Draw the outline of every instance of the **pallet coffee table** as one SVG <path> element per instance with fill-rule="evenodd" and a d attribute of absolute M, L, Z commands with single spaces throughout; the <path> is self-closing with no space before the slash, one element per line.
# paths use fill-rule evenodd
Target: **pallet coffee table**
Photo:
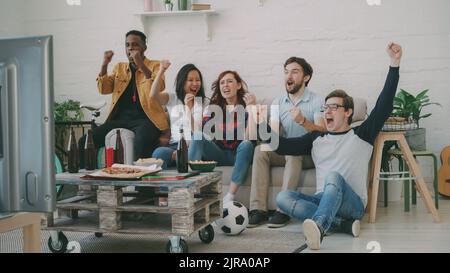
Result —
<path fill-rule="evenodd" d="M 52 252 L 66 252 L 68 240 L 62 231 L 93 232 L 97 237 L 101 237 L 104 233 L 142 234 L 156 234 L 170 237 L 166 248 L 166 252 L 188 252 L 188 245 L 181 237 L 188 237 L 197 231 L 202 242 L 209 243 L 214 239 L 214 229 L 210 224 L 222 216 L 222 201 L 221 197 L 222 183 L 222 172 L 201 173 L 195 176 L 180 180 L 142 181 L 118 180 L 87 180 L 80 178 L 89 172 L 82 172 L 75 174 L 64 173 L 56 175 L 56 185 L 78 185 L 79 191 L 76 196 L 57 202 L 58 217 L 54 218 L 53 213 L 47 216 L 45 229 L 50 230 L 51 234 L 48 244 Z M 167 197 L 167 206 L 159 206 L 157 200 L 161 197 Z M 171 171 L 160 172 L 161 175 L 170 175 Z M 139 187 L 140 191 L 135 191 L 133 187 Z"/>

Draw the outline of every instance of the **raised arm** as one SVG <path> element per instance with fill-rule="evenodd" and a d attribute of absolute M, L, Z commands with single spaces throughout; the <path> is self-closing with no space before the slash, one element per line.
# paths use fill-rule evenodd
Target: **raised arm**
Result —
<path fill-rule="evenodd" d="M 362 139 L 372 144 L 374 143 L 375 139 L 382 128 L 386 120 L 392 112 L 393 108 L 393 102 L 397 88 L 399 79 L 399 67 L 402 54 L 402 49 L 400 45 L 391 42 L 388 46 L 387 51 L 390 58 L 390 68 L 383 88 L 378 98 L 375 106 L 366 121 L 363 122 L 360 126 L 355 129 L 355 133 Z"/>
<path fill-rule="evenodd" d="M 162 60 L 160 64 L 160 68 L 154 80 L 150 90 L 150 97 L 152 98 L 156 98 L 159 102 L 162 105 L 166 105 L 168 101 L 169 97 L 169 96 L 166 91 L 160 91 L 161 80 L 164 75 L 165 71 L 170 67 L 171 63 L 167 60 Z"/>
<path fill-rule="evenodd" d="M 110 50 L 104 52 L 104 58 L 101 66 L 101 70 L 97 78 L 97 82 L 98 90 L 100 94 L 110 94 L 113 92 L 114 86 L 114 76 L 115 70 L 113 71 L 113 75 L 109 76 L 107 74 L 108 65 L 109 65 L 111 61 L 114 54 L 114 52 Z"/>

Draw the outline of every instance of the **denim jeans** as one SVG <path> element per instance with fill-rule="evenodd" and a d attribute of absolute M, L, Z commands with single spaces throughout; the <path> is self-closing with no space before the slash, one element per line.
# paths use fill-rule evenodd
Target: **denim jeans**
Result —
<path fill-rule="evenodd" d="M 339 228 L 342 221 L 360 219 L 363 217 L 365 208 L 360 198 L 345 181 L 345 180 L 338 172 L 332 172 L 326 176 L 324 191 L 311 196 L 299 192 L 287 191 L 280 192 L 277 196 L 276 201 L 279 208 L 288 215 L 299 220 L 312 219 L 319 227 L 324 234 L 332 227 Z"/>
<path fill-rule="evenodd" d="M 240 143 L 236 150 L 230 150 L 222 149 L 213 142 L 205 139 L 199 139 L 196 137 L 197 140 L 192 140 L 189 149 L 189 160 L 212 160 L 217 161 L 219 166 L 234 166 L 233 169 L 231 179 L 235 184 L 241 185 L 245 180 L 249 168 L 253 158 L 254 147 L 252 141 L 245 140 Z"/>
<path fill-rule="evenodd" d="M 172 160 L 172 156 L 173 152 L 177 150 L 177 147 L 178 143 L 173 143 L 166 147 L 159 147 L 153 152 L 152 157 L 161 159 L 164 161 L 162 167 L 162 169 L 166 169 L 170 166 L 176 162 Z"/>

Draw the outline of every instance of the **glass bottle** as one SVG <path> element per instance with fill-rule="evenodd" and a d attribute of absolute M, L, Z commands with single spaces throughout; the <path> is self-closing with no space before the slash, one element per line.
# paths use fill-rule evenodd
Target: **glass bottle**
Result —
<path fill-rule="evenodd" d="M 178 143 L 177 149 L 176 158 L 177 171 L 180 173 L 187 173 L 188 171 L 188 150 L 186 142 L 184 136 L 183 130 L 184 129 L 180 128 L 180 139 Z"/>
<path fill-rule="evenodd" d="M 114 163 L 124 164 L 124 149 L 121 137 L 120 130 L 121 129 L 117 129 L 116 132 L 116 141 L 114 151 Z"/>
<path fill-rule="evenodd" d="M 93 130 L 89 129 L 87 134 L 85 146 L 85 169 L 88 170 L 95 170 L 96 168 L 96 151 L 93 139 L 92 131 Z"/>
<path fill-rule="evenodd" d="M 75 136 L 75 133 L 72 127 L 71 131 L 68 146 L 68 172 L 71 173 L 78 173 L 79 169 L 79 163 L 78 148 Z"/>

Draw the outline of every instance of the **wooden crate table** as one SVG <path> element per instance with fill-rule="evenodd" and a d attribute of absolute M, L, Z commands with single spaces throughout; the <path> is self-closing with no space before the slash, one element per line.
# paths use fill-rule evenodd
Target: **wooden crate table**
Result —
<path fill-rule="evenodd" d="M 98 237 L 105 233 L 154 234 L 170 237 L 166 251 L 171 252 L 187 252 L 187 243 L 180 237 L 189 237 L 195 232 L 199 232 L 200 239 L 205 243 L 211 242 L 214 237 L 214 230 L 210 224 L 217 219 L 222 216 L 222 201 L 221 197 L 222 183 L 222 172 L 216 172 L 203 173 L 182 180 L 160 181 L 114 180 L 90 180 L 80 179 L 88 172 L 81 172 L 76 174 L 62 173 L 56 175 L 56 185 L 66 185 L 91 186 L 94 191 L 80 191 L 77 196 L 58 201 L 56 206 L 61 217 L 53 218 L 53 214 L 48 216 L 44 229 L 51 230 L 53 235 L 49 238 L 49 247 L 53 238 L 55 249 L 49 248 L 55 252 L 62 252 L 66 250 L 61 244 L 67 244 L 67 240 L 61 231 L 92 232 Z M 167 197 L 167 206 L 159 206 L 157 201 L 160 196 Z M 130 186 L 139 186 L 139 191 L 130 191 Z M 173 171 L 165 171 L 160 173 L 165 175 L 177 173 Z"/>

